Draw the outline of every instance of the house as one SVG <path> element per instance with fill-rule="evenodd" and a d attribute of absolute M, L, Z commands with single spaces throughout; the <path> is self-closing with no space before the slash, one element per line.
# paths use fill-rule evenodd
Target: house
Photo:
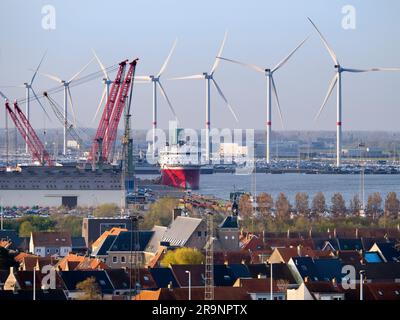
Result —
<path fill-rule="evenodd" d="M 100 259 L 73 254 L 69 254 L 58 261 L 55 266 L 58 271 L 62 271 L 85 270 L 102 270 L 110 268 L 102 261 Z"/>
<path fill-rule="evenodd" d="M 44 257 L 36 256 L 28 256 L 30 255 L 23 257 L 19 267 L 20 270 L 25 271 L 42 270 L 44 266 L 49 265 L 53 266 L 57 264 L 58 260 L 54 257 L 48 256 Z"/>
<path fill-rule="evenodd" d="M 93 217 L 88 218 L 84 218 L 82 222 L 82 236 L 85 240 L 86 246 L 91 248 L 92 243 L 101 236 L 104 232 L 113 228 L 119 228 L 127 230 L 127 231 L 132 230 L 132 223 L 131 219 L 127 218 L 120 218 L 112 217 L 114 218 Z"/>
<path fill-rule="evenodd" d="M 165 288 L 170 287 L 174 288 L 179 287 L 179 285 L 171 269 L 169 268 L 153 268 L 149 270 L 151 274 L 151 275 L 157 286 L 157 288 Z"/>
<path fill-rule="evenodd" d="M 8 243 L 8 249 L 15 250 L 17 250 L 20 244 L 21 240 L 19 236 L 18 237 L 18 232 L 14 230 L 6 230 L 2 229 L 4 230 L 0 230 L 0 242 Z"/>
<path fill-rule="evenodd" d="M 155 291 L 145 290 L 141 291 L 138 295 L 133 298 L 133 300 L 188 300 L 188 295 L 189 293 L 188 288 L 161 288 Z M 214 296 L 215 300 L 239 301 L 246 300 L 251 300 L 251 296 L 246 291 L 244 288 L 236 287 L 214 287 Z M 204 300 L 205 294 L 205 288 L 191 288 L 191 296 L 192 300 Z"/>
<path fill-rule="evenodd" d="M 275 248 L 270 257 L 268 260 L 268 263 L 274 263 L 272 264 L 283 263 L 288 263 L 289 259 L 293 257 L 302 257 L 300 256 L 316 257 L 316 255 L 313 249 L 309 247 L 303 247 L 299 245 L 299 246 L 295 247 Z"/>
<path fill-rule="evenodd" d="M 246 290 L 246 292 L 250 294 L 252 300 L 271 300 L 271 279 L 267 278 L 251 279 L 246 279 L 238 278 L 233 285 L 233 287 L 240 287 Z M 272 300 L 286 300 L 286 290 L 289 284 L 290 283 L 280 280 L 277 281 L 273 281 L 272 286 L 273 293 L 272 294 Z"/>
<path fill-rule="evenodd" d="M 113 295 L 122 296 L 126 296 L 133 292 L 135 288 L 135 284 L 133 281 L 131 284 L 129 274 L 126 270 L 122 269 L 109 269 L 105 271 L 113 287 L 114 291 L 113 290 Z"/>
<path fill-rule="evenodd" d="M 36 255 L 43 257 L 48 256 L 65 256 L 69 254 L 72 250 L 72 241 L 70 233 L 66 232 L 32 232 L 30 237 L 29 248 L 29 252 Z"/>
<path fill-rule="evenodd" d="M 93 256 L 102 260 L 111 268 L 127 268 L 131 266 L 131 264 L 137 263 L 144 267 L 154 256 L 154 253 L 145 251 L 154 233 L 153 231 L 141 231 L 121 231 L 117 234 L 110 234 L 103 239 L 102 243 L 96 246 L 96 250 L 92 252 L 92 256 Z M 135 241 L 137 241 L 137 246 L 135 249 Z"/>
<path fill-rule="evenodd" d="M 400 283 L 387 282 L 381 283 L 364 283 L 363 288 L 363 300 L 400 300 Z M 360 300 L 360 285 L 356 283 L 356 288 L 354 289 L 345 290 L 345 294 L 346 300 Z"/>
<path fill-rule="evenodd" d="M 82 293 L 81 291 L 77 289 L 77 285 L 81 282 L 89 278 L 93 277 L 98 285 L 100 289 L 102 298 L 107 300 L 112 298 L 114 292 L 114 288 L 107 274 L 104 270 L 93 270 L 89 271 L 63 271 L 57 272 L 63 281 L 65 293 L 68 299 L 78 299 Z"/>
<path fill-rule="evenodd" d="M 394 242 L 379 242 L 381 243 L 376 243 L 370 248 L 369 252 L 378 252 L 380 256 L 384 262 L 400 262 L 400 251 L 398 251 L 395 247 L 395 246 Z"/>
<path fill-rule="evenodd" d="M 16 270 L 12 267 L 11 267 L 7 278 L 4 284 L 4 290 L 33 290 L 33 281 L 34 277 L 33 275 L 33 271 L 26 271 Z M 35 271 L 35 284 L 37 290 L 43 289 L 41 284 L 48 283 L 44 278 L 48 273 L 43 273 L 39 271 Z M 57 273 L 54 273 L 55 277 L 55 283 L 56 289 L 63 289 L 63 284 L 60 278 Z"/>
<path fill-rule="evenodd" d="M 336 252 L 336 257 L 344 264 L 348 264 L 353 265 L 362 263 L 363 259 L 363 255 L 360 251 L 354 250 L 340 250 Z"/>
<path fill-rule="evenodd" d="M 216 250 L 227 251 L 237 251 L 240 249 L 239 244 L 239 225 L 237 216 L 227 216 L 221 223 L 217 228 L 216 235 L 216 242 L 214 243 L 214 247 Z"/>
<path fill-rule="evenodd" d="M 200 250 L 204 248 L 207 240 L 207 228 L 206 221 L 202 219 L 198 218 L 194 218 L 185 216 L 177 216 L 172 222 L 165 232 L 160 241 L 166 245 L 173 247 L 185 247 L 196 248 Z"/>
<path fill-rule="evenodd" d="M 291 289 L 287 289 L 287 300 L 345 300 L 345 290 L 339 285 L 334 281 L 306 281 L 301 283 L 298 288 Z"/>
<path fill-rule="evenodd" d="M 12 290 L 0 290 L 0 301 L 4 302 L 5 301 L 25 301 L 33 299 L 33 290 L 17 290 L 19 291 Z M 58 300 L 65 300 L 67 299 L 63 290 L 61 289 L 48 290 L 44 290 L 38 289 L 35 293 L 35 298 L 37 301 L 46 300 L 51 300 L 49 301 Z"/>
<path fill-rule="evenodd" d="M 313 259 L 310 257 L 293 257 L 288 261 L 288 266 L 296 281 L 300 284 L 305 281 L 314 282 L 335 280 L 340 283 L 344 275 L 342 275 L 342 263 L 337 259 Z"/>

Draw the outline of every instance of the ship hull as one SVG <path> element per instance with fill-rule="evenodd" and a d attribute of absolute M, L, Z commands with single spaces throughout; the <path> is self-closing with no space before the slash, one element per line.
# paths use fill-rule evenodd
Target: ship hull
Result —
<path fill-rule="evenodd" d="M 174 187 L 176 188 L 198 190 L 200 183 L 200 166 L 196 166 L 192 165 L 188 166 L 172 166 L 164 165 L 161 170 L 161 184 Z"/>

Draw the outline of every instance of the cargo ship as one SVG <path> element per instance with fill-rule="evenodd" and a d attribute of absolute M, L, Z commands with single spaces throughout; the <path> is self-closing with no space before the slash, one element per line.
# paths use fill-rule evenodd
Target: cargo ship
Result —
<path fill-rule="evenodd" d="M 159 162 L 161 173 L 161 184 L 178 188 L 195 190 L 200 188 L 200 171 L 201 167 L 199 163 L 199 155 L 197 146 L 191 146 L 182 141 L 178 141 L 177 143 L 168 144 L 159 152 Z"/>

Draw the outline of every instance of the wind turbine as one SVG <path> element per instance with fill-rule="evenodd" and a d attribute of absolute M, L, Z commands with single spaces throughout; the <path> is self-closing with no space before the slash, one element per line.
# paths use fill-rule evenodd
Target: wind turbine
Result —
<path fill-rule="evenodd" d="M 177 43 L 177 40 L 175 40 L 171 49 L 165 61 L 157 75 L 140 76 L 136 76 L 133 78 L 139 82 L 152 83 L 153 101 L 153 120 L 152 124 L 153 128 L 152 139 L 152 154 L 154 159 L 155 153 L 155 142 L 157 123 L 157 85 L 160 90 L 163 97 L 166 101 L 170 109 L 174 116 L 176 121 L 178 120 L 177 116 L 171 102 L 166 93 L 165 90 L 160 81 L 161 76 L 165 70 L 173 53 Z"/>
<path fill-rule="evenodd" d="M 329 86 L 328 91 L 322 104 L 315 118 L 316 119 L 319 117 L 327 102 L 336 84 L 337 84 L 337 120 L 336 124 L 337 132 L 336 159 L 336 166 L 340 168 L 341 162 L 341 148 L 342 126 L 342 72 L 357 73 L 369 72 L 378 71 L 400 71 L 400 68 L 380 68 L 360 69 L 346 68 L 341 66 L 337 57 L 335 53 L 319 30 L 314 23 L 309 17 L 308 19 L 311 23 L 317 32 L 329 54 L 335 64 L 334 66 L 335 70 L 335 74 L 331 81 Z"/>
<path fill-rule="evenodd" d="M 76 125 L 76 119 L 74 111 L 72 97 L 69 86 L 71 82 L 79 76 L 90 64 L 95 58 L 92 58 L 87 64 L 67 81 L 68 80 L 63 80 L 57 76 L 45 73 L 39 73 L 57 82 L 62 84 L 64 87 L 64 111 L 63 116 L 64 120 L 63 133 L 63 155 L 66 155 L 67 151 L 67 139 L 68 123 L 67 119 L 68 111 L 68 99 L 69 99 L 74 120 L 74 124 Z"/>
<path fill-rule="evenodd" d="M 270 161 L 270 142 L 272 122 L 272 109 L 271 107 L 272 103 L 272 99 L 271 88 L 273 91 L 274 95 L 278 109 L 279 114 L 282 126 L 283 128 L 283 118 L 278 96 L 274 79 L 273 74 L 287 62 L 292 56 L 304 43 L 308 38 L 307 37 L 293 50 L 282 60 L 273 68 L 263 68 L 253 64 L 244 63 L 239 61 L 221 57 L 222 56 L 217 56 L 217 59 L 221 59 L 247 67 L 256 71 L 264 74 L 266 78 L 267 88 L 267 130 L 266 153 L 266 161 L 269 165 Z"/>
<path fill-rule="evenodd" d="M 19 88 L 25 88 L 26 90 L 26 95 L 25 104 L 26 106 L 25 111 L 25 115 L 28 121 L 30 121 L 30 93 L 32 92 L 33 95 L 39 104 L 46 114 L 47 118 L 49 116 L 48 115 L 43 106 L 38 98 L 36 93 L 32 86 L 37 74 L 38 74 L 39 70 L 47 52 L 45 52 L 42 57 L 37 67 L 33 71 L 35 72 L 34 73 L 30 81 L 31 82 L 25 82 L 21 85 L 12 86 L 8 86 L 6 87 Z M 26 144 L 25 152 L 28 153 L 29 151 L 28 144 Z"/>
<path fill-rule="evenodd" d="M 210 128 L 211 122 L 210 117 L 211 109 L 210 86 L 211 82 L 215 88 L 220 96 L 224 101 L 237 122 L 239 121 L 233 109 L 217 83 L 214 78 L 214 74 L 219 64 L 220 60 L 216 58 L 210 72 L 204 72 L 201 74 L 192 75 L 188 76 L 171 78 L 171 80 L 178 80 L 201 79 L 206 79 L 206 102 L 205 106 L 206 124 L 205 128 L 206 142 L 206 154 L 205 159 L 208 164 L 210 161 L 210 148 L 211 150 L 210 141 Z M 226 41 L 227 35 L 226 31 L 220 48 L 218 52 L 217 56 L 221 56 Z"/>
<path fill-rule="evenodd" d="M 8 167 L 9 161 L 9 135 L 8 118 L 7 109 L 5 109 L 5 121 L 6 139 L 6 161 Z M 0 95 L 6 102 L 9 100 L 7 96 L 2 92 L 0 90 Z"/>
<path fill-rule="evenodd" d="M 107 102 L 108 101 L 110 89 L 110 87 L 113 82 L 114 81 L 110 80 L 109 76 L 103 64 L 94 50 L 93 48 L 92 51 L 104 75 L 104 78 L 102 79 L 104 84 L 104 88 L 102 93 L 100 101 L 95 114 L 92 121 L 94 121 L 96 119 L 100 109 L 104 100 L 105 97 Z"/>

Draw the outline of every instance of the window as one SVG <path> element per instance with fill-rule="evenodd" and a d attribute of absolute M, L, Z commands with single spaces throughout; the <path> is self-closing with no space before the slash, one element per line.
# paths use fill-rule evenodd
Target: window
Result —
<path fill-rule="evenodd" d="M 50 253 L 50 249 L 48 249 L 46 251 L 48 255 Z"/>
<path fill-rule="evenodd" d="M 225 240 L 228 240 L 228 236 L 225 236 Z"/>
<path fill-rule="evenodd" d="M 200 236 L 201 238 L 201 231 L 198 231 L 197 233 L 199 238 Z"/>
<path fill-rule="evenodd" d="M 118 259 L 115 255 L 114 257 L 113 255 L 112 260 L 113 263 L 117 263 L 118 261 Z"/>
<path fill-rule="evenodd" d="M 395 294 L 398 295 L 400 295 L 400 292 L 397 290 L 395 290 Z"/>
<path fill-rule="evenodd" d="M 149 277 L 148 276 L 144 276 L 143 278 L 145 281 L 149 281 Z"/>
<path fill-rule="evenodd" d="M 383 296 L 383 291 L 382 290 L 378 290 L 378 294 L 381 296 Z"/>
<path fill-rule="evenodd" d="M 232 236 L 231 239 L 234 240 L 235 238 L 235 236 Z"/>
<path fill-rule="evenodd" d="M 126 261 L 126 260 L 125 256 L 121 256 L 121 263 L 125 263 Z"/>
<path fill-rule="evenodd" d="M 99 280 L 99 282 L 101 286 L 105 286 L 106 284 L 104 280 Z"/>
<path fill-rule="evenodd" d="M 59 249 L 55 249 L 55 252 L 58 253 L 59 253 Z"/>

